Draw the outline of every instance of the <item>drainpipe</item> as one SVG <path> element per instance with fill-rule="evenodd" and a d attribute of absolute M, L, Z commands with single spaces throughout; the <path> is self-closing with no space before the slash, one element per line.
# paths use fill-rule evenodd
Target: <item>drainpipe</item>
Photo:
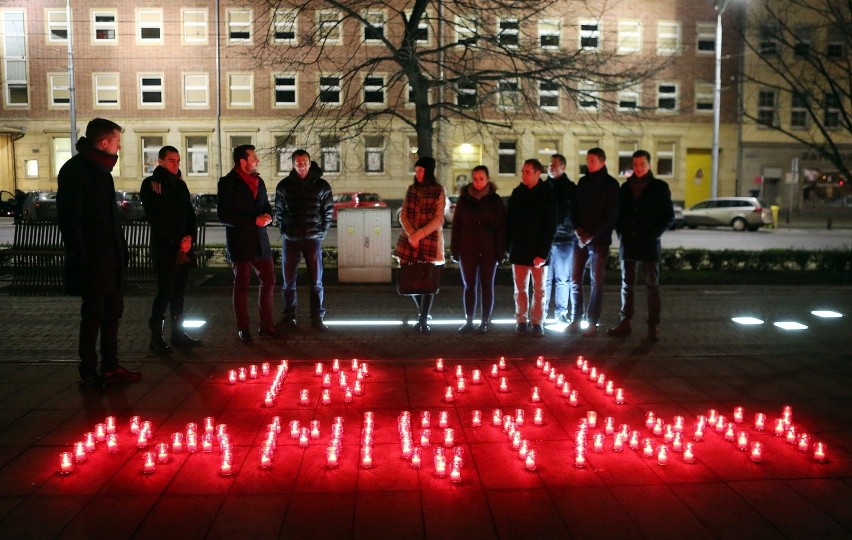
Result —
<path fill-rule="evenodd" d="M 71 13 L 70 0 L 66 0 L 67 36 L 67 51 L 68 65 L 69 87 L 69 97 L 70 143 L 72 156 L 77 154 L 76 144 L 77 140 L 76 113 L 76 101 L 75 96 L 76 92 L 75 81 L 75 74 L 73 54 L 73 27 Z"/>
<path fill-rule="evenodd" d="M 215 60 L 216 82 L 216 128 L 217 154 L 217 177 L 221 177 L 223 169 L 222 156 L 221 109 L 221 53 L 220 49 L 221 41 L 221 31 L 220 24 L 221 20 L 220 13 L 220 0 L 216 0 L 216 39 Z"/>

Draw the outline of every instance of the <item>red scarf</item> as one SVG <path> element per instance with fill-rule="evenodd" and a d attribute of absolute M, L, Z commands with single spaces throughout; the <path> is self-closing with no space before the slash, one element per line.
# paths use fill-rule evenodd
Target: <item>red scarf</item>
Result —
<path fill-rule="evenodd" d="M 236 166 L 234 169 L 240 177 L 247 185 L 251 191 L 254 200 L 257 198 L 258 187 L 259 183 L 259 176 L 256 174 L 246 174 L 243 170 Z"/>

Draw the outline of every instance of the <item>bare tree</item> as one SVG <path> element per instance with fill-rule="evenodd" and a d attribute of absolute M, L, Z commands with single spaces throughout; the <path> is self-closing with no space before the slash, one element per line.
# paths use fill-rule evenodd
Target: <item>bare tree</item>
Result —
<path fill-rule="evenodd" d="M 743 39 L 744 45 L 757 59 L 754 65 L 743 73 L 744 81 L 754 83 L 760 87 L 774 91 L 777 101 L 790 104 L 790 117 L 779 118 L 777 112 L 778 103 L 758 103 L 758 107 L 743 106 L 744 116 L 751 121 L 780 132 L 811 149 L 830 162 L 848 179 L 852 178 L 845 155 L 852 140 L 852 111 L 849 106 L 852 95 L 852 64 L 849 59 L 852 48 L 852 2 L 835 0 L 765 0 L 749 6 Z"/>
<path fill-rule="evenodd" d="M 353 137 L 367 129 L 384 129 L 400 121 L 417 133 L 419 155 L 432 155 L 436 125 L 445 120 L 464 120 L 484 128 L 511 128 L 517 120 L 555 121 L 579 116 L 596 121 L 606 116 L 615 118 L 614 92 L 634 85 L 654 75 L 668 60 L 662 58 L 617 55 L 614 38 L 604 47 L 600 24 L 578 29 L 580 46 L 566 43 L 561 18 L 569 7 L 572 14 L 587 13 L 590 20 L 599 20 L 609 8 L 605 0 L 263 0 L 267 8 L 259 25 L 269 29 L 266 39 L 251 52 L 261 65 L 282 71 L 299 73 L 318 82 L 319 88 L 306 110 L 289 126 L 291 134 L 310 129 L 334 129 L 344 137 Z M 542 94 L 547 99 L 563 99 L 562 113 L 542 109 Z M 580 110 L 573 104 L 578 99 L 597 108 L 593 116 Z"/>

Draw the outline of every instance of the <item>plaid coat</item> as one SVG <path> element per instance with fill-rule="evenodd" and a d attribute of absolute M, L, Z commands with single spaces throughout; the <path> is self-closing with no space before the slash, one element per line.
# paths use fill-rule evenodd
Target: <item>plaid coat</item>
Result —
<path fill-rule="evenodd" d="M 444 264 L 444 242 L 442 230 L 446 197 L 443 187 L 437 184 L 426 185 L 415 183 L 409 187 L 404 200 L 401 215 L 401 222 L 403 228 L 393 254 L 399 259 L 401 264 L 409 264 L 417 262 L 432 262 L 436 264 Z M 411 246 L 408 239 L 413 234 L 418 231 L 425 235 L 416 248 Z"/>

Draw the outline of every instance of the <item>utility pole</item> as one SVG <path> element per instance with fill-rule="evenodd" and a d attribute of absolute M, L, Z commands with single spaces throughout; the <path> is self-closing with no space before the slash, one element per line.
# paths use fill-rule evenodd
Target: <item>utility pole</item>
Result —
<path fill-rule="evenodd" d="M 67 55 L 69 86 L 70 137 L 71 150 L 72 156 L 77 153 L 76 144 L 78 138 L 76 124 L 75 86 L 73 50 L 73 29 L 71 13 L 70 0 L 66 0 L 67 38 Z"/>

